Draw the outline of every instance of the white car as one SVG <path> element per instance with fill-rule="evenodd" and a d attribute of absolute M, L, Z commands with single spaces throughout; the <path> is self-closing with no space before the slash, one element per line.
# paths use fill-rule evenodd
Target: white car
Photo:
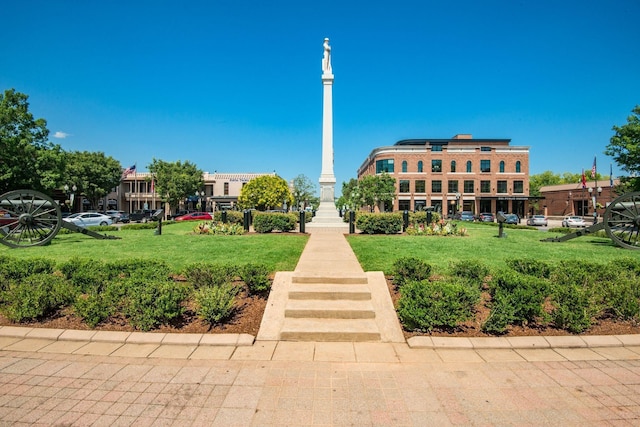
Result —
<path fill-rule="evenodd" d="M 92 212 L 87 212 L 83 213 L 76 213 L 62 219 L 65 221 L 70 222 L 81 227 L 94 226 L 104 226 L 111 225 L 113 222 L 109 216 L 98 213 Z"/>
<path fill-rule="evenodd" d="M 578 216 L 568 216 L 563 219 L 562 223 L 562 227 L 569 227 L 567 228 L 576 227 L 586 227 L 586 224 L 583 218 Z"/>
<path fill-rule="evenodd" d="M 527 220 L 527 225 L 534 226 L 548 226 L 548 222 L 547 218 L 543 215 L 531 215 Z"/>

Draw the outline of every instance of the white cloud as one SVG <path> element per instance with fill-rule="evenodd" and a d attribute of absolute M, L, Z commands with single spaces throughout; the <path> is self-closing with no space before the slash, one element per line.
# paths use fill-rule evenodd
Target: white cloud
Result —
<path fill-rule="evenodd" d="M 72 135 L 64 132 L 58 131 L 53 135 L 54 138 L 63 139 L 68 138 L 66 137 L 70 136 Z"/>

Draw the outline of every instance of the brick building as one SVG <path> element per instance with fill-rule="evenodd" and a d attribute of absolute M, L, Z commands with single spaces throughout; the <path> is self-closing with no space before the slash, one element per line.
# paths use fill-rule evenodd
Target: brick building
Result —
<path fill-rule="evenodd" d="M 608 179 L 605 181 L 593 181 L 587 182 L 584 189 L 581 183 L 552 185 L 548 186 L 544 186 L 540 188 L 540 193 L 543 198 L 541 202 L 545 215 L 552 216 L 558 216 L 575 215 L 587 217 L 593 217 L 594 209 L 594 197 L 595 201 L 597 214 L 601 216 L 610 202 L 619 196 L 615 193 L 615 187 L 619 184 L 619 180 L 613 180 L 613 187 Z"/>
<path fill-rule="evenodd" d="M 243 186 L 252 179 L 264 175 L 275 175 L 275 173 L 212 173 L 204 172 L 203 177 L 204 184 L 199 193 L 185 198 L 178 209 L 192 210 L 213 211 L 223 208 L 231 209 L 235 206 Z M 150 209 L 154 210 L 163 207 L 161 199 L 151 184 L 151 173 L 133 173 L 125 177 L 118 188 L 107 197 L 111 200 L 115 200 L 118 209 L 130 212 L 141 209 Z"/>
<path fill-rule="evenodd" d="M 385 210 L 418 210 L 431 207 L 450 215 L 460 210 L 471 211 L 477 214 L 483 212 L 513 212 L 522 217 L 528 212 L 529 190 L 529 147 L 511 146 L 510 139 L 474 139 L 470 134 L 461 134 L 448 139 L 416 139 L 402 140 L 391 146 L 375 148 L 359 168 L 358 177 L 386 172 L 397 180 L 397 196 L 392 205 L 379 207 Z"/>

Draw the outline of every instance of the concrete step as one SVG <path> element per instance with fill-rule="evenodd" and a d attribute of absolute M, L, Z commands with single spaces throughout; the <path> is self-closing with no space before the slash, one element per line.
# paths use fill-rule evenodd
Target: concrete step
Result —
<path fill-rule="evenodd" d="M 285 318 L 284 322 L 280 335 L 280 340 L 297 341 L 337 341 L 348 342 L 379 341 L 381 337 L 377 324 L 374 319 L 313 319 Z"/>
<path fill-rule="evenodd" d="M 296 318 L 321 318 L 326 319 L 330 318 L 339 319 L 370 319 L 375 318 L 375 312 L 372 304 L 370 300 L 300 300 L 290 299 L 287 303 L 285 311 L 285 317 Z"/>
<path fill-rule="evenodd" d="M 319 284 L 367 284 L 367 277 L 365 273 L 359 274 L 341 274 L 329 275 L 325 274 L 317 275 L 294 273 L 292 279 L 292 283 Z"/>
<path fill-rule="evenodd" d="M 293 283 L 289 288 L 288 296 L 289 300 L 367 300 L 371 300 L 371 293 L 369 288 L 363 285 L 325 284 L 320 283 L 300 284 Z"/>

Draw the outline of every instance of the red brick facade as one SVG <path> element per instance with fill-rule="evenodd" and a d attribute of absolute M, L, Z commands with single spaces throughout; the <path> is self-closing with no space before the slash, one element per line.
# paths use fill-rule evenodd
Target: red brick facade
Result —
<path fill-rule="evenodd" d="M 522 217 L 528 212 L 529 186 L 529 147 L 518 147 L 510 146 L 510 139 L 475 139 L 470 135 L 457 135 L 449 139 L 420 139 L 399 141 L 394 145 L 374 149 L 358 170 L 358 178 L 386 171 L 396 179 L 396 197 L 392 206 L 385 206 L 384 210 L 417 210 L 432 206 L 449 215 L 461 210 L 471 211 L 477 214 L 483 212 L 513 212 Z"/>

